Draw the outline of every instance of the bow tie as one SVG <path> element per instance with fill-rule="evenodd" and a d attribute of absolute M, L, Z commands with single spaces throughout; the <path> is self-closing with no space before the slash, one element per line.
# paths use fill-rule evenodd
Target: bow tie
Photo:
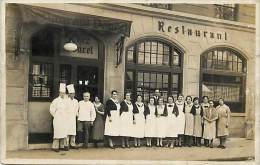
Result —
<path fill-rule="evenodd" d="M 168 107 L 173 107 L 173 105 L 168 105 Z"/>

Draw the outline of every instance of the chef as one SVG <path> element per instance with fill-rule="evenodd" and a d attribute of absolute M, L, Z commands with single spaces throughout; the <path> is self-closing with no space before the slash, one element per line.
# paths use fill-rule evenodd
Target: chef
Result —
<path fill-rule="evenodd" d="M 52 147 L 55 152 L 59 152 L 60 149 L 63 150 L 67 151 L 68 149 L 67 141 L 66 139 L 68 132 L 66 127 L 67 111 L 66 113 L 67 108 L 66 89 L 66 84 L 62 83 L 60 83 L 59 92 L 59 96 L 53 100 L 50 106 L 50 112 L 53 117 L 53 124 L 54 132 L 53 139 L 53 143 Z"/>
<path fill-rule="evenodd" d="M 79 105 L 78 100 L 75 99 L 75 91 L 74 86 L 75 85 L 71 84 L 67 86 L 68 94 L 67 118 L 67 128 L 68 130 L 67 143 L 71 149 L 76 149 L 75 139 L 76 133 L 76 118 L 78 114 Z"/>

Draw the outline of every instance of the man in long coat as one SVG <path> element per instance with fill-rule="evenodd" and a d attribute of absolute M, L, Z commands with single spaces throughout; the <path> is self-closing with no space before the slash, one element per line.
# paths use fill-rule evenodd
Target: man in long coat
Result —
<path fill-rule="evenodd" d="M 68 150 L 67 139 L 66 141 L 67 133 L 66 123 L 67 111 L 66 113 L 67 108 L 66 89 L 66 84 L 62 83 L 60 85 L 59 92 L 59 96 L 53 100 L 50 106 L 50 112 L 53 117 L 53 126 L 54 130 L 53 141 L 52 147 L 55 152 L 59 152 L 59 148 L 60 149 L 67 151 Z"/>

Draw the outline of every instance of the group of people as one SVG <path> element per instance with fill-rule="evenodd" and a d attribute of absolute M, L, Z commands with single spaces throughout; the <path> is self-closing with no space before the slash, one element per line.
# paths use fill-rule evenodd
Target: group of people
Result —
<path fill-rule="evenodd" d="M 224 102 L 224 98 L 219 98 L 219 105 L 214 108 L 214 102 L 206 96 L 203 97 L 203 101 L 201 104 L 198 97 L 186 96 L 186 99 L 181 93 L 176 98 L 172 96 L 168 96 L 166 103 L 157 88 L 155 91 L 155 96 L 151 97 L 146 105 L 143 100 L 142 96 L 139 94 L 133 102 L 130 92 L 126 92 L 123 101 L 119 102 L 118 97 L 118 93 L 115 89 L 111 93 L 111 98 L 107 100 L 105 106 L 100 101 L 96 96 L 93 104 L 89 99 L 91 94 L 87 92 L 83 93 L 83 100 L 79 102 L 74 98 L 75 92 L 73 84 L 67 85 L 68 93 L 68 99 L 65 98 L 66 88 L 66 84 L 60 84 L 60 95 L 52 103 L 50 107 L 50 111 L 53 117 L 54 132 L 53 149 L 59 152 L 59 148 L 67 150 L 70 148 L 76 148 L 75 140 L 76 130 L 76 117 L 77 119 L 77 136 L 81 136 L 85 138 L 83 147 L 88 147 L 89 135 L 89 128 L 93 124 L 93 141 L 103 140 L 104 134 L 108 139 L 108 144 L 111 149 L 115 149 L 113 141 L 115 137 L 121 137 L 121 148 L 130 148 L 129 138 L 134 138 L 134 147 L 141 147 L 141 139 L 145 138 L 147 147 L 152 147 L 152 139 L 156 139 L 156 147 L 168 147 L 173 148 L 176 146 L 201 146 L 202 139 L 204 139 L 204 146 L 213 148 L 213 140 L 217 137 L 221 140 L 218 147 L 224 149 L 227 136 L 229 135 L 230 109 Z M 59 141 L 64 145 L 59 146 Z M 62 112 L 66 115 L 61 117 Z"/>

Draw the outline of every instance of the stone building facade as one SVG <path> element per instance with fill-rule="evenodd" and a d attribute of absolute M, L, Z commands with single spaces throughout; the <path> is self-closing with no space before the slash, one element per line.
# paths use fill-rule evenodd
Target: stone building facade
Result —
<path fill-rule="evenodd" d="M 6 20 L 5 25 L 6 45 L 6 150 L 28 149 L 31 144 L 40 143 L 49 143 L 51 139 L 52 125 L 52 119 L 49 113 L 50 100 L 58 95 L 58 83 L 64 81 L 68 83 L 74 83 L 78 85 L 78 92 L 87 89 L 101 96 L 104 101 L 109 98 L 111 90 L 117 89 L 122 100 L 124 92 L 130 90 L 134 95 L 142 94 L 146 100 L 152 95 L 155 88 L 160 88 L 163 96 L 180 94 L 198 96 L 209 95 L 213 100 L 220 96 L 226 99 L 233 108 L 230 129 L 232 137 L 244 137 L 252 139 L 254 135 L 254 118 L 255 64 L 255 44 L 254 5 L 237 5 L 235 21 L 225 20 L 216 18 L 216 5 L 174 5 L 167 9 L 162 9 L 136 4 L 52 4 L 6 4 Z M 69 54 L 64 53 L 61 46 L 68 40 L 74 40 L 80 47 L 79 51 Z M 93 79 L 83 79 L 87 76 Z"/>

